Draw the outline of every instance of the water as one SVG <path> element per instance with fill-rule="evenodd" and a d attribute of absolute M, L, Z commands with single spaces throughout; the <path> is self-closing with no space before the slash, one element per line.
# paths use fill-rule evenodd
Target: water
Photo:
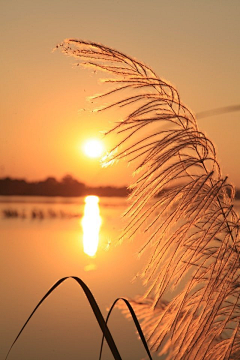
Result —
<path fill-rule="evenodd" d="M 78 276 L 87 284 L 93 293 L 104 316 L 108 314 L 106 310 L 118 296 L 133 297 L 144 292 L 140 281 L 131 282 L 137 272 L 141 269 L 142 263 L 137 258 L 137 250 L 140 246 L 137 241 L 131 242 L 126 241 L 120 245 L 115 245 L 125 223 L 121 216 L 127 206 L 127 200 L 123 198 L 100 198 L 101 223 L 98 249 L 94 258 L 83 253 L 83 232 L 81 222 L 84 212 L 84 198 L 8 197 L 0 197 L 0 227 L 1 249 L 0 262 L 1 278 L 0 321 L 0 359 L 4 359 L 11 344 L 22 326 L 38 302 L 52 285 L 59 279 L 66 276 Z M 73 280 L 68 280 L 57 289 L 42 305 L 27 326 L 12 350 L 9 359 L 41 360 L 46 359 L 56 360 L 77 359 L 97 360 L 101 339 L 101 332 L 82 290 Z M 132 322 L 124 318 L 118 309 L 115 309 L 110 320 L 110 328 L 123 360 L 131 360 L 147 358 L 142 345 L 138 339 Z M 113 359 L 107 345 L 105 345 L 102 359 Z"/>
<path fill-rule="evenodd" d="M 52 285 L 59 279 L 66 276 L 78 276 L 87 284 L 93 293 L 105 318 L 107 309 L 117 297 L 134 297 L 145 292 L 140 281 L 131 282 L 143 265 L 137 258 L 137 251 L 140 247 L 138 236 L 133 240 L 116 246 L 116 242 L 125 223 L 121 216 L 127 206 L 127 200 L 123 198 L 101 198 L 99 208 L 101 219 L 98 250 L 94 258 L 86 255 L 83 250 L 83 241 L 82 218 L 84 214 L 84 198 L 9 197 L 0 197 L 0 213 L 6 216 L 0 216 L 0 228 L 1 250 L 0 258 L 1 282 L 0 313 L 0 359 L 4 359 L 11 344 L 22 326 L 38 302 Z M 94 360 L 98 359 L 101 337 L 101 332 L 82 290 L 73 280 L 68 280 L 59 287 L 44 303 L 31 320 L 15 345 L 9 357 L 10 360 L 22 359 L 27 360 L 55 360 L 77 359 Z M 110 328 L 123 360 L 139 360 L 147 357 L 142 345 L 138 339 L 132 322 L 124 318 L 117 308 L 112 314 L 110 321 Z M 102 359 L 107 360 L 113 359 L 107 345 L 105 345 Z M 236 211 L 240 211 L 240 201 L 236 201 Z M 154 354 L 153 359 L 160 359 Z"/>

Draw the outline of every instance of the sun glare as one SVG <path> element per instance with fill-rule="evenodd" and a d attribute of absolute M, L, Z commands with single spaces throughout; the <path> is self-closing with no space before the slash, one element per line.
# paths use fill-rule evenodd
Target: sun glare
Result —
<path fill-rule="evenodd" d="M 104 151 L 104 147 L 102 142 L 98 139 L 90 139 L 86 141 L 83 146 L 83 150 L 86 156 L 90 157 L 91 158 L 98 158 L 102 156 Z"/>

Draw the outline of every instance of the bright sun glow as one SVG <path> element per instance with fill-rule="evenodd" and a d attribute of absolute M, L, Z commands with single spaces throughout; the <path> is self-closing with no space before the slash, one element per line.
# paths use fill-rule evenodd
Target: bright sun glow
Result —
<path fill-rule="evenodd" d="M 100 141 L 102 140 L 94 139 L 89 139 L 84 143 L 83 148 L 85 155 L 91 158 L 97 158 L 101 157 L 104 151 L 104 147 L 102 142 Z"/>
<path fill-rule="evenodd" d="M 96 196 L 87 196 L 85 199 L 84 216 L 81 221 L 83 230 L 83 246 L 84 252 L 90 256 L 94 256 L 97 250 L 99 241 L 99 233 L 101 225 L 101 220 L 99 206 L 99 198 Z"/>

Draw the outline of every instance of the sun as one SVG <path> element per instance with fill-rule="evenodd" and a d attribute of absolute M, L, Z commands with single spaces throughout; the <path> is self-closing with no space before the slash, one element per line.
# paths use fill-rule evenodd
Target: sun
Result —
<path fill-rule="evenodd" d="M 104 151 L 104 146 L 101 140 L 97 139 L 87 139 L 83 145 L 83 150 L 86 156 L 87 156 L 91 158 L 98 158 L 102 156 Z"/>

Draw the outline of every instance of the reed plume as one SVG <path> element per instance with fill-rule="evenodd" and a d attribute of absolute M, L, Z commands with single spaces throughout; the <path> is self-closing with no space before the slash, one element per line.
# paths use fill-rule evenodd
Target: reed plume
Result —
<path fill-rule="evenodd" d="M 97 96 L 98 99 L 115 96 L 115 100 L 98 111 L 115 107 L 125 108 L 128 112 L 123 120 L 115 124 L 108 133 L 114 132 L 121 135 L 119 142 L 108 157 L 109 162 L 122 159 L 136 163 L 135 179 L 132 185 L 131 206 L 126 212 L 129 217 L 129 222 L 123 235 L 129 237 L 135 236 L 141 244 L 139 253 L 147 252 L 149 260 L 142 272 L 142 277 L 148 288 L 144 297 L 132 300 L 131 304 L 142 322 L 143 329 L 152 348 L 160 353 L 167 353 L 169 359 L 212 359 L 240 359 L 240 294 L 239 219 L 233 208 L 234 188 L 221 173 L 213 143 L 199 130 L 194 114 L 183 104 L 175 87 L 158 77 L 148 66 L 118 51 L 99 44 L 72 39 L 68 39 L 58 46 L 66 54 L 76 57 L 79 63 L 108 72 L 113 78 L 108 77 L 105 82 L 114 86 L 107 93 Z M 121 145 L 120 151 L 114 151 Z"/>

